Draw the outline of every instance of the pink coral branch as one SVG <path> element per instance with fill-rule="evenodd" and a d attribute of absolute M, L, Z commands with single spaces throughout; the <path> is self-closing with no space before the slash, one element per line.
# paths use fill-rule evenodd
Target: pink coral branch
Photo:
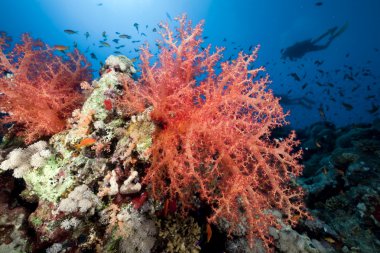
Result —
<path fill-rule="evenodd" d="M 63 57 L 59 57 L 54 50 L 39 40 L 33 40 L 28 34 L 22 35 L 22 43 L 16 44 L 10 52 L 5 53 L 6 44 L 1 44 L 0 57 L 0 70 L 9 74 L 0 76 L 0 84 L 1 90 L 4 94 L 0 98 L 0 107 L 2 111 L 9 113 L 9 117 L 2 119 L 2 123 L 15 123 L 18 130 L 18 134 L 25 137 L 25 141 L 29 143 L 43 136 L 48 136 L 63 130 L 66 124 L 65 120 L 75 108 L 79 106 L 84 99 L 79 90 L 79 82 L 91 79 L 90 66 L 84 57 L 77 49 Z"/>
<path fill-rule="evenodd" d="M 178 19 L 180 25 L 176 34 L 171 31 L 168 25 L 162 25 L 163 46 L 158 62 L 150 66 L 151 55 L 146 47 L 142 52 L 142 74 L 136 85 L 126 82 L 124 105 L 129 112 L 141 102 L 154 107 L 150 117 L 157 125 L 151 150 L 152 156 L 151 166 L 143 180 L 149 187 L 152 196 L 157 199 L 167 198 L 176 199 L 181 203 L 183 213 L 194 207 L 194 195 L 197 194 L 205 202 L 209 204 L 213 211 L 209 218 L 210 222 L 216 223 L 222 219 L 228 222 L 230 235 L 241 226 L 246 227 L 248 240 L 253 245 L 255 238 L 260 238 L 269 252 L 272 242 L 268 230 L 269 226 L 279 226 L 277 219 L 270 213 L 274 208 L 284 212 L 286 222 L 294 225 L 299 217 L 309 217 L 302 202 L 303 193 L 301 189 L 292 185 L 291 181 L 303 171 L 298 161 L 301 157 L 301 151 L 294 151 L 294 147 L 298 145 L 293 131 L 287 139 L 275 140 L 270 137 L 272 130 L 287 123 L 279 101 L 267 87 L 269 76 L 257 77 L 265 68 L 248 69 L 257 57 L 258 47 L 249 55 L 240 52 L 236 60 L 220 63 L 221 70 L 219 74 L 215 70 L 220 61 L 222 49 L 217 48 L 212 54 L 210 46 L 201 50 L 202 23 L 192 28 L 185 16 Z"/>

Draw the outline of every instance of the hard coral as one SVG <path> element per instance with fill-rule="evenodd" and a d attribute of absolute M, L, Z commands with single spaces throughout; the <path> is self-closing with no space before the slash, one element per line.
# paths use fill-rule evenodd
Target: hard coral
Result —
<path fill-rule="evenodd" d="M 88 61 L 76 50 L 61 57 L 56 54 L 54 48 L 49 47 L 41 41 L 32 39 L 29 35 L 25 34 L 22 37 L 22 43 L 16 44 L 11 51 L 4 36 L 0 37 L 0 89 L 2 93 L 0 97 L 0 109 L 10 115 L 2 119 L 2 123 L 15 123 L 19 134 L 24 137 L 27 143 L 33 142 L 39 138 L 57 133 L 65 128 L 65 119 L 70 116 L 72 110 L 78 106 L 84 100 L 79 90 L 79 85 L 81 81 L 90 79 L 91 75 Z"/>
<path fill-rule="evenodd" d="M 278 100 L 266 86 L 269 81 L 267 75 L 259 78 L 256 75 L 265 68 L 249 69 L 250 64 L 256 60 L 257 47 L 250 56 L 240 52 L 236 60 L 220 63 L 221 71 L 216 72 L 216 68 L 221 58 L 221 48 L 212 53 L 209 45 L 206 49 L 201 48 L 202 23 L 193 28 L 184 16 L 178 20 L 180 25 L 177 33 L 172 32 L 168 25 L 162 24 L 163 41 L 158 63 L 150 65 L 151 55 L 147 47 L 141 51 L 142 72 L 137 84 L 130 79 L 126 80 L 124 105 L 130 108 L 126 111 L 139 111 L 142 105 L 153 105 L 151 117 L 157 126 L 153 138 L 151 166 L 148 170 L 143 182 L 148 185 L 153 197 L 157 199 L 168 198 L 177 199 L 181 204 L 183 212 L 194 208 L 194 197 L 198 196 L 212 207 L 212 212 L 208 222 L 216 223 L 222 219 L 227 220 L 230 234 L 244 227 L 251 246 L 256 238 L 260 238 L 269 252 L 272 242 L 268 232 L 269 226 L 280 226 L 277 220 L 271 213 L 270 209 L 280 209 L 285 215 L 285 221 L 294 225 L 300 217 L 308 216 L 302 201 L 303 193 L 301 189 L 293 184 L 294 178 L 302 173 L 302 167 L 298 162 L 302 153 L 293 149 L 298 144 L 293 131 L 287 139 L 272 139 L 270 136 L 273 129 L 286 123 L 284 114 Z"/>

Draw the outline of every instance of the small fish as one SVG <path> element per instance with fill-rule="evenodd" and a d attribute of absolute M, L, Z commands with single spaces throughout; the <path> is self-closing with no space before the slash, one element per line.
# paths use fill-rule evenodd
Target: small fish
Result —
<path fill-rule="evenodd" d="M 76 145 L 76 148 L 79 149 L 85 147 L 87 147 L 93 145 L 96 141 L 96 139 L 92 138 L 86 138 L 82 139 L 80 143 Z"/>
<path fill-rule="evenodd" d="M 104 108 L 109 111 L 113 110 L 111 109 L 113 108 L 111 99 L 105 99 L 104 102 Z"/>
<path fill-rule="evenodd" d="M 106 42 L 102 41 L 100 41 L 100 44 L 105 47 L 110 47 L 110 44 Z"/>
<path fill-rule="evenodd" d="M 146 38 L 146 34 L 145 33 L 141 33 L 141 36 L 145 36 Z"/>
<path fill-rule="evenodd" d="M 322 6 L 323 4 L 323 2 L 317 2 L 316 1 L 315 6 Z"/>
<path fill-rule="evenodd" d="M 115 34 L 119 35 L 121 33 L 119 32 L 115 32 Z"/>
<path fill-rule="evenodd" d="M 123 34 L 119 35 L 119 38 L 131 39 L 131 36 L 126 34 Z"/>
<path fill-rule="evenodd" d="M 162 47 L 159 43 L 156 42 L 155 44 L 160 51 Z"/>
<path fill-rule="evenodd" d="M 121 45 L 114 48 L 119 49 L 125 47 L 125 45 Z"/>
<path fill-rule="evenodd" d="M 132 43 L 139 43 L 141 41 L 139 40 L 133 40 Z"/>
<path fill-rule="evenodd" d="M 351 91 L 353 92 L 360 88 L 360 85 L 357 85 L 353 87 Z"/>
<path fill-rule="evenodd" d="M 326 121 L 326 116 L 324 111 L 323 106 L 321 103 L 320 106 L 318 109 L 320 116 L 323 121 Z"/>
<path fill-rule="evenodd" d="M 207 223 L 206 226 L 206 230 L 207 244 L 211 239 L 212 235 L 212 231 L 211 227 L 209 223 Z"/>
<path fill-rule="evenodd" d="M 369 76 L 371 74 L 367 72 L 363 72 L 363 74 L 361 75 L 365 76 Z"/>
<path fill-rule="evenodd" d="M 69 49 L 69 47 L 68 46 L 60 45 L 54 45 L 54 49 L 59 50 L 57 51 L 62 51 L 62 52 Z"/>
<path fill-rule="evenodd" d="M 204 36 L 203 38 L 204 40 L 208 39 L 208 36 Z"/>
<path fill-rule="evenodd" d="M 71 29 L 67 29 L 63 31 L 66 33 L 72 35 L 73 34 L 77 34 L 78 32 L 79 31 L 69 30 Z"/>
<path fill-rule="evenodd" d="M 325 237 L 324 240 L 327 241 L 327 242 L 332 244 L 336 242 L 335 241 L 333 238 L 329 237 Z"/>
<path fill-rule="evenodd" d="M 139 34 L 139 24 L 138 23 L 134 23 L 133 25 L 136 29 Z"/>
<path fill-rule="evenodd" d="M 296 81 L 300 81 L 301 80 L 299 76 L 295 73 L 294 72 L 289 75 L 292 76 Z"/>
<path fill-rule="evenodd" d="M 92 59 L 98 60 L 96 59 L 98 59 L 96 55 L 93 53 L 90 54 L 90 55 Z"/>
<path fill-rule="evenodd" d="M 171 22 L 172 20 L 172 19 L 168 12 L 166 12 L 166 15 Z"/>
<path fill-rule="evenodd" d="M 98 3 L 97 6 L 103 6 L 103 3 Z"/>
<path fill-rule="evenodd" d="M 106 31 L 104 31 L 102 32 L 102 36 L 106 41 L 107 37 Z"/>
<path fill-rule="evenodd" d="M 76 48 L 78 47 L 78 45 L 76 41 L 73 42 L 73 47 Z"/>
<path fill-rule="evenodd" d="M 300 88 L 305 89 L 307 87 L 308 83 L 306 83 Z"/>
<path fill-rule="evenodd" d="M 119 41 L 119 39 L 114 39 L 112 40 L 114 43 L 118 43 Z"/>
<path fill-rule="evenodd" d="M 368 111 L 369 113 L 374 114 L 377 112 L 378 112 L 379 108 L 379 106 L 372 103 L 372 108 L 369 110 Z"/>
<path fill-rule="evenodd" d="M 316 83 L 317 85 L 323 87 L 321 86 L 325 86 L 323 84 L 318 81 Z"/>
<path fill-rule="evenodd" d="M 123 54 L 119 51 L 114 51 L 114 54 Z"/>
<path fill-rule="evenodd" d="M 318 66 L 319 66 L 323 64 L 325 62 L 323 61 L 317 60 L 313 63 Z"/>
<path fill-rule="evenodd" d="M 157 29 L 155 28 L 153 28 L 152 32 L 157 32 Z"/>
<path fill-rule="evenodd" d="M 353 107 L 352 105 L 348 103 L 342 102 L 342 104 L 346 110 L 350 111 L 354 108 Z"/>
<path fill-rule="evenodd" d="M 89 32 L 87 32 L 83 35 L 85 35 L 86 39 L 88 39 L 90 35 Z"/>

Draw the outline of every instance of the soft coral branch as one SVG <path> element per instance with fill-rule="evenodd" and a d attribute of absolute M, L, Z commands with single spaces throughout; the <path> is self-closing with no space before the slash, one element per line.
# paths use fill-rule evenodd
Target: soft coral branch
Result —
<path fill-rule="evenodd" d="M 19 130 L 18 134 L 25 137 L 26 142 L 31 142 L 41 137 L 51 135 L 64 129 L 66 124 L 65 119 L 70 116 L 71 111 L 79 106 L 84 99 L 80 92 L 79 87 L 80 82 L 91 78 L 89 64 L 76 48 L 73 53 L 67 53 L 64 58 L 55 54 L 54 50 L 39 40 L 33 40 L 28 34 L 22 35 L 22 43 L 16 44 L 11 51 L 3 38 L 0 42 L 0 87 L 2 94 L 0 97 L 0 106 L 2 111 L 6 112 L 10 115 L 1 120 L 4 123 L 14 123 Z"/>
<path fill-rule="evenodd" d="M 126 83 L 126 99 L 123 103 L 130 108 L 136 107 L 136 101 L 153 106 L 152 120 L 157 123 L 157 129 L 154 134 L 151 165 L 144 179 L 144 183 L 148 185 L 153 197 L 157 199 L 164 197 L 175 198 L 179 200 L 184 211 L 194 208 L 194 198 L 196 194 L 213 208 L 209 221 L 216 223 L 222 219 L 228 221 L 230 234 L 241 226 L 246 227 L 248 240 L 253 245 L 254 237 L 262 239 L 266 248 L 270 250 L 271 240 L 268 233 L 269 226 L 279 226 L 277 220 L 271 213 L 272 208 L 283 211 L 287 222 L 293 224 L 300 218 L 308 216 L 302 203 L 303 191 L 291 183 L 302 171 L 302 167 L 298 162 L 302 152 L 293 150 L 297 144 L 294 131 L 287 139 L 275 140 L 270 137 L 272 129 L 286 124 L 285 115 L 278 101 L 267 87 L 269 76 L 257 77 L 264 68 L 249 69 L 257 56 L 258 47 L 249 56 L 241 52 L 236 59 L 230 62 L 222 62 L 220 74 L 215 70 L 221 58 L 221 49 L 217 49 L 212 54 L 209 47 L 201 49 L 202 24 L 197 25 L 194 30 L 184 16 L 179 19 L 180 26 L 177 34 L 173 34 L 167 25 L 162 25 L 164 45 L 160 54 L 158 64 L 150 65 L 151 55 L 146 47 L 142 52 L 142 74 L 137 84 Z"/>

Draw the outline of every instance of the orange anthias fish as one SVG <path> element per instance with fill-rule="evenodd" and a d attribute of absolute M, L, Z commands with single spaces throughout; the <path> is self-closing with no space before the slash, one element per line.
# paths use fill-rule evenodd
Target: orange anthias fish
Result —
<path fill-rule="evenodd" d="M 59 51 L 63 51 L 68 50 L 68 47 L 63 45 L 55 45 L 54 48 L 55 49 Z"/>
<path fill-rule="evenodd" d="M 92 145 L 97 141 L 93 138 L 85 138 L 83 139 L 82 139 L 80 143 L 75 146 L 78 148 L 78 149 Z"/>
<path fill-rule="evenodd" d="M 212 231 L 211 227 L 209 223 L 207 223 L 206 228 L 207 242 L 208 243 L 211 239 L 212 235 Z"/>

